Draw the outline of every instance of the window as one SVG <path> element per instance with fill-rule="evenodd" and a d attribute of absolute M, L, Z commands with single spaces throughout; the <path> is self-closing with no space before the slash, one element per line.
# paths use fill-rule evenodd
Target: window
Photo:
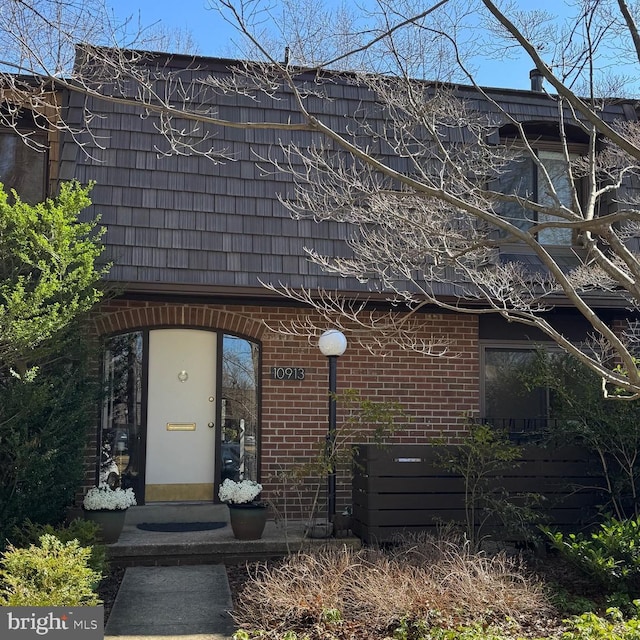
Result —
<path fill-rule="evenodd" d="M 561 203 L 571 207 L 573 186 L 569 178 L 566 156 L 561 144 L 560 130 L 557 122 L 532 121 L 523 124 L 524 132 L 528 140 L 545 169 Z M 542 205 L 553 205 L 554 201 L 550 194 L 549 186 L 544 174 L 524 149 L 521 157 L 511 163 L 499 177 L 493 188 L 503 194 L 519 195 Z M 553 219 L 554 217 L 525 209 L 516 203 L 501 203 L 499 212 L 519 228 L 525 230 L 538 223 Z M 564 125 L 564 136 L 570 161 L 585 154 L 588 148 L 589 137 L 586 132 L 573 125 Z M 537 235 L 540 243 L 553 246 L 570 246 L 575 243 L 571 230 L 550 228 L 542 231 Z M 512 125 L 505 125 L 499 130 L 502 143 L 513 148 L 523 148 L 519 129 Z M 575 183 L 579 198 L 581 198 L 581 184 Z"/>
<path fill-rule="evenodd" d="M 21 199 L 30 204 L 35 204 L 44 200 L 46 196 L 47 153 L 43 151 L 37 151 L 26 144 L 21 136 L 11 131 L 0 131 L 0 180 L 8 194 L 13 189 L 17 192 Z M 36 144 L 44 148 L 46 141 L 45 136 L 39 135 L 32 138 Z"/>
<path fill-rule="evenodd" d="M 106 395 L 103 403 L 101 437 L 100 482 L 120 483 L 125 488 L 132 487 L 137 496 L 143 495 L 141 489 L 137 484 L 140 478 L 140 463 L 142 453 L 140 449 L 142 417 L 142 370 L 143 336 L 141 332 L 132 332 L 111 337 L 107 340 L 104 353 L 104 379 L 106 390 Z"/>
<path fill-rule="evenodd" d="M 501 192 L 507 194 L 516 194 L 530 199 L 542 205 L 553 206 L 554 201 L 549 192 L 547 181 L 543 173 L 530 157 L 516 162 L 511 170 L 506 171 L 499 181 Z M 547 172 L 561 203 L 570 207 L 572 200 L 572 187 L 567 170 L 566 159 L 562 153 L 551 151 L 538 151 L 537 155 Z M 501 207 L 501 214 L 519 228 L 525 230 L 537 223 L 555 219 L 551 215 L 539 213 L 525 209 L 516 203 L 504 203 Z M 570 229 L 549 228 L 542 231 L 538 234 L 539 243 L 547 245 L 568 246 L 572 244 L 572 233 Z"/>
<path fill-rule="evenodd" d="M 528 372 L 535 362 L 536 352 L 534 348 L 512 346 L 498 347 L 488 346 L 483 349 L 483 420 L 497 428 L 508 430 L 511 434 L 538 432 L 545 429 L 553 417 L 551 407 L 551 391 L 545 387 L 527 388 L 524 382 Z"/>
<path fill-rule="evenodd" d="M 229 478 L 236 481 L 243 479 L 258 480 L 258 474 L 258 396 L 259 348 L 258 344 L 233 335 L 224 335 L 223 340 L 222 373 L 222 480 Z"/>

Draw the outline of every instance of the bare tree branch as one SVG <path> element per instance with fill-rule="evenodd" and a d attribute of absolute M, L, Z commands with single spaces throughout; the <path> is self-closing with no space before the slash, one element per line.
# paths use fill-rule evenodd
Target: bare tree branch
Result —
<path fill-rule="evenodd" d="M 275 14 L 258 0 L 211 0 L 247 41 L 258 60 L 223 65 L 196 58 L 162 56 L 122 46 L 125 37 L 104 13 L 91 13 L 98 0 L 13 0 L 0 10 L 0 44 L 4 47 L 0 86 L 6 106 L 0 120 L 20 133 L 27 144 L 43 144 L 18 126 L 23 108 L 33 110 L 40 131 L 61 131 L 97 161 L 105 143 L 102 124 L 110 109 L 129 109 L 152 122 L 157 134 L 156 153 L 161 156 L 197 155 L 219 163 L 236 161 L 237 150 L 219 141 L 219 129 L 272 131 L 272 147 L 254 147 L 254 158 L 264 171 L 286 177 L 281 203 L 294 217 L 336 223 L 344 233 L 345 254 L 329 256 L 309 245 L 307 258 L 324 272 L 355 279 L 367 293 L 346 298 L 327 291 L 295 291 L 286 284 L 265 286 L 312 308 L 307 319 L 285 330 L 311 333 L 330 318 L 380 347 L 391 341 L 430 355 L 450 355 L 451 345 L 422 337 L 425 304 L 460 313 L 496 315 L 537 329 L 599 374 L 608 386 L 627 390 L 626 398 L 640 396 L 639 343 L 599 312 L 610 303 L 631 317 L 640 312 L 640 127 L 634 102 L 599 93 L 606 49 L 619 41 L 640 60 L 638 31 L 633 12 L 624 0 L 585 4 L 567 28 L 553 30 L 550 15 L 520 11 L 485 0 L 473 4 L 436 0 L 425 6 L 411 1 L 379 2 L 359 16 L 345 14 L 339 41 L 303 42 L 322 29 L 308 21 L 327 14 L 309 9 L 291 29 L 280 24 L 279 35 L 293 34 L 296 59 L 314 61 L 310 66 L 295 66 L 259 21 Z M 554 92 L 528 94 L 535 117 L 527 120 L 506 92 L 481 87 L 473 73 L 474 55 L 485 54 L 488 39 L 496 49 L 499 36 L 506 39 L 500 52 L 517 50 L 529 57 Z M 549 320 L 548 310 L 558 305 L 573 307 L 586 319 L 594 334 L 583 344 L 575 343 Z M 82 103 L 82 119 L 68 120 L 55 92 L 62 88 Z M 223 118 L 218 107 L 221 97 L 232 92 L 247 107 Z M 358 106 L 333 118 L 329 105 L 342 109 L 340 87 L 360 97 Z M 415 70 L 442 70 L 442 76 L 424 79 L 413 77 Z M 451 78 L 465 78 L 469 88 L 448 82 Z M 379 310 L 382 303 L 402 314 Z M 355 67 L 338 72 L 337 64 Z M 543 42 L 555 32 L 557 42 Z M 42 29 L 25 26 L 35 20 Z"/>

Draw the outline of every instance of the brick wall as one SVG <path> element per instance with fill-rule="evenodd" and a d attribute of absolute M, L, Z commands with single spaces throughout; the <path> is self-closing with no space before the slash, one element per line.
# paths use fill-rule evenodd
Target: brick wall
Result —
<path fill-rule="evenodd" d="M 96 336 L 140 328 L 180 326 L 210 328 L 242 335 L 262 342 L 261 480 L 265 487 L 265 494 L 283 508 L 282 483 L 274 481 L 274 476 L 310 459 L 324 441 L 328 427 L 328 361 L 319 351 L 316 340 L 279 334 L 266 328 L 301 318 L 308 312 L 295 309 L 253 306 L 201 305 L 113 300 L 104 304 L 91 321 Z M 394 436 L 395 443 L 419 444 L 441 435 L 449 440 L 456 439 L 465 429 L 464 414 L 479 411 L 479 380 L 478 325 L 476 316 L 448 314 L 423 315 L 420 320 L 420 337 L 451 341 L 448 357 L 433 357 L 403 350 L 397 345 L 386 346 L 384 355 L 370 352 L 366 333 L 347 334 L 349 345 L 345 354 L 338 359 L 337 372 L 338 392 L 351 388 L 359 391 L 363 398 L 399 401 L 410 419 Z M 284 381 L 271 379 L 272 366 L 292 366 L 305 368 L 305 379 L 301 381 Z M 341 471 L 338 481 L 338 510 L 350 503 L 349 472 Z M 286 503 L 291 515 L 299 515 L 300 509 L 296 493 L 289 490 Z M 90 470 L 95 463 L 95 437 L 90 444 Z M 309 486 L 302 498 L 307 506 L 313 497 Z M 338 427 L 344 417 L 342 408 L 338 405 Z M 94 476 L 88 472 L 87 485 L 93 485 Z"/>

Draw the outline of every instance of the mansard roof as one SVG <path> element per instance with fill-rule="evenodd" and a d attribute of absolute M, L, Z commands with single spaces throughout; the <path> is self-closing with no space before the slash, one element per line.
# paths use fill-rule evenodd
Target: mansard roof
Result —
<path fill-rule="evenodd" d="M 127 289 L 147 292 L 160 291 L 190 294 L 267 296 L 260 282 L 284 283 L 290 286 L 368 294 L 367 284 L 325 273 L 305 259 L 305 246 L 327 255 L 344 256 L 347 250 L 343 242 L 347 229 L 340 223 L 293 219 L 278 198 L 293 195 L 290 175 L 266 172 L 256 158 L 269 156 L 287 134 L 279 130 L 205 127 L 201 130 L 212 135 L 211 144 L 228 152 L 233 159 L 216 163 L 204 157 L 172 153 L 160 131 L 157 118 L 134 106 L 88 97 L 77 91 L 68 95 L 67 122 L 81 124 L 87 112 L 92 114 L 91 135 L 83 134 L 73 141 L 68 134 L 61 144 L 60 179 L 76 178 L 83 183 L 94 181 L 92 214 L 99 214 L 106 229 L 107 257 L 113 264 L 107 279 L 123 284 Z M 324 76 L 323 97 L 309 93 L 305 106 L 332 128 L 346 132 L 351 116 L 362 113 L 384 124 L 372 94 L 367 88 L 338 75 Z M 281 95 L 274 101 L 255 99 L 235 93 L 209 92 L 209 106 L 221 119 L 282 122 L 296 122 L 301 119 L 290 95 Z M 236 61 L 152 53 L 144 64 L 177 74 L 184 85 L 199 82 L 211 74 L 225 75 Z M 518 119 L 542 122 L 557 119 L 557 104 L 545 94 L 514 90 L 491 90 L 491 95 Z M 477 110 L 491 112 L 492 106 L 471 87 L 454 87 L 455 91 L 467 98 Z M 611 119 L 632 117 L 629 103 L 612 102 L 607 114 Z M 296 132 L 302 145 L 318 138 L 307 132 Z M 444 296 L 456 293 L 450 285 L 442 284 L 437 292 Z M 380 142 L 375 151 L 383 157 L 390 153 Z M 160 79 L 156 89 L 164 90 Z"/>

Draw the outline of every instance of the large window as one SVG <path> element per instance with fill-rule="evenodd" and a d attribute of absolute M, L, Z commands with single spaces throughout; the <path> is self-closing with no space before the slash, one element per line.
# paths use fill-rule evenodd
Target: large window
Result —
<path fill-rule="evenodd" d="M 503 194 L 516 194 L 545 206 L 555 206 L 556 202 L 552 196 L 549 183 L 544 173 L 531 157 L 516 161 L 499 179 L 499 188 Z M 545 170 L 561 204 L 571 207 L 573 186 L 570 179 L 564 154 L 558 152 L 541 150 L 536 153 Z M 506 203 L 501 205 L 501 214 L 520 229 L 526 230 L 537 223 L 559 219 L 552 216 L 525 209 L 516 203 Z M 538 233 L 538 241 L 544 245 L 570 246 L 573 240 L 571 229 L 547 228 Z"/>
<path fill-rule="evenodd" d="M 237 481 L 243 479 L 258 480 L 258 394 L 259 344 L 231 335 L 224 335 L 223 342 L 222 372 L 222 480 L 229 478 Z"/>
<path fill-rule="evenodd" d="M 535 362 L 536 352 L 533 348 L 511 346 L 507 347 L 487 347 L 483 351 L 483 384 L 484 390 L 483 419 L 495 427 L 508 430 L 512 433 L 531 433 L 546 429 L 552 416 L 550 390 L 545 387 L 537 387 L 529 388 L 525 381 L 531 377 L 531 370 Z"/>
<path fill-rule="evenodd" d="M 141 332 L 132 332 L 111 337 L 107 340 L 104 353 L 104 379 L 106 390 L 102 414 L 101 445 L 100 481 L 134 488 L 137 495 L 141 495 L 141 471 L 142 381 L 143 336 Z"/>

